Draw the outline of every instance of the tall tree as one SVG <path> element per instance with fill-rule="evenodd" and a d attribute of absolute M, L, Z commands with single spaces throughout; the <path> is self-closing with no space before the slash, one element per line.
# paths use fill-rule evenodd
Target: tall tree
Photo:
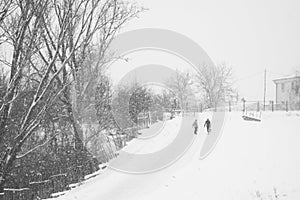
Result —
<path fill-rule="evenodd" d="M 174 77 L 167 81 L 167 85 L 173 92 L 177 97 L 179 101 L 180 106 L 182 109 L 186 108 L 186 106 L 189 94 L 192 92 L 191 89 L 192 81 L 192 77 L 190 73 L 188 72 L 182 72 L 178 70 L 176 70 L 176 73 Z"/>
<path fill-rule="evenodd" d="M 138 118 L 139 114 L 145 113 L 150 111 L 150 108 L 152 104 L 152 95 L 148 89 L 144 87 L 138 85 L 134 87 L 130 97 L 129 104 L 129 112 L 130 116 L 134 123 L 138 124 Z"/>
<path fill-rule="evenodd" d="M 215 66 L 210 66 L 204 65 L 200 66 L 199 71 L 196 75 L 195 79 L 199 89 L 204 92 L 205 97 L 206 95 L 207 103 L 208 107 L 212 107 L 215 106 L 225 100 L 225 95 L 230 95 L 233 91 L 231 82 L 232 76 L 232 69 L 224 64 L 220 64 Z"/>
<path fill-rule="evenodd" d="M 88 51 L 100 41 L 99 59 L 104 62 L 105 51 L 114 35 L 124 23 L 136 15 L 139 11 L 136 6 L 119 0 L 47 0 L 25 1 L 11 0 L 8 9 L 0 9 L 0 25 L 1 45 L 5 45 L 9 52 L 10 60 L 1 60 L 9 67 L 5 68 L 9 73 L 8 83 L 0 108 L 0 192 L 2 191 L 14 163 L 27 140 L 32 136 L 34 132 L 38 131 L 46 113 L 58 101 L 62 102 L 63 110 L 72 126 L 76 141 L 76 148 L 82 148 L 80 137 L 80 121 L 76 119 L 74 109 L 71 92 L 74 84 L 77 91 L 82 91 L 78 86 L 80 82 L 80 69 L 84 68 Z M 31 94 L 26 96 L 26 101 L 22 101 L 24 94 Z M 76 93 L 75 99 L 79 98 Z M 28 152 L 33 151 L 29 148 Z"/>

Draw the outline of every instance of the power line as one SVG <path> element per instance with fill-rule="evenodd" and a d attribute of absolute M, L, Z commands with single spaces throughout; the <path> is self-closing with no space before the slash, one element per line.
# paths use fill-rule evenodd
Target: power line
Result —
<path fill-rule="evenodd" d="M 285 76 L 283 77 L 289 76 L 287 74 L 283 74 L 275 72 L 269 71 L 268 72 L 268 73 L 276 75 Z"/>
<path fill-rule="evenodd" d="M 283 74 L 274 72 L 268 70 L 266 73 L 264 69 L 263 71 L 260 71 L 256 73 L 252 74 L 248 76 L 247 76 L 237 79 L 234 81 L 232 82 L 234 83 L 248 79 L 254 77 L 258 75 L 261 75 L 265 73 L 269 74 L 273 74 L 282 76 L 286 77 L 288 76 L 287 74 Z"/>
<path fill-rule="evenodd" d="M 237 83 L 236 82 L 251 78 L 258 75 L 260 75 L 265 71 L 261 71 L 256 73 L 255 73 L 251 75 L 241 78 L 238 79 L 233 82 L 233 83 Z"/>

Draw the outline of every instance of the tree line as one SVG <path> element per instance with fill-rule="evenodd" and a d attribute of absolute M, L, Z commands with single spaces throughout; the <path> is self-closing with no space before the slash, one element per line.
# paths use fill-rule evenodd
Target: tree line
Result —
<path fill-rule="evenodd" d="M 106 55 L 107 48 L 114 36 L 126 22 L 138 15 L 143 10 L 135 4 L 119 0 L 45 0 L 29 1 L 5 0 L 0 2 L 0 44 L 3 50 L 1 57 L 0 114 L 0 193 L 5 186 L 15 186 L 16 177 L 28 176 L 32 177 L 40 171 L 34 167 L 29 173 L 25 168 L 36 163 L 44 169 L 49 165 L 48 159 L 52 160 L 53 166 L 57 165 L 58 161 L 63 160 L 63 156 L 72 153 L 75 161 L 89 156 L 81 139 L 83 134 L 80 125 L 83 119 L 76 112 L 82 113 L 86 108 L 88 94 L 86 83 L 93 84 L 104 65 L 111 57 Z M 59 146 L 69 147 L 59 152 Z"/>

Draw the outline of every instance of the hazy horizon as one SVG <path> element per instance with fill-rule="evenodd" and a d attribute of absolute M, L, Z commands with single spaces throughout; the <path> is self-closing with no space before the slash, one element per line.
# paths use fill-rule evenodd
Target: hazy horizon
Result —
<path fill-rule="evenodd" d="M 140 17 L 129 22 L 122 31 L 123 32 L 143 28 L 160 28 L 172 30 L 185 35 L 199 44 L 208 54 L 215 63 L 219 63 L 224 62 L 233 68 L 235 79 L 235 86 L 243 98 L 254 100 L 263 100 L 263 86 L 264 70 L 267 69 L 267 100 L 274 100 L 275 96 L 275 88 L 274 79 L 294 74 L 298 68 L 300 71 L 300 42 L 299 38 L 300 32 L 300 11 L 300 2 L 295 0 L 281 1 L 277 0 L 273 1 L 269 0 L 261 1 L 244 1 L 231 0 L 227 1 L 189 0 L 185 1 L 179 0 L 166 0 L 162 1 L 154 0 L 138 0 L 138 4 L 148 9 L 148 10 L 140 14 Z M 162 56 L 158 56 L 162 60 L 155 60 L 156 63 L 167 63 Z M 155 61 L 145 59 L 143 62 L 151 64 Z M 131 65 L 135 62 L 133 58 Z"/>

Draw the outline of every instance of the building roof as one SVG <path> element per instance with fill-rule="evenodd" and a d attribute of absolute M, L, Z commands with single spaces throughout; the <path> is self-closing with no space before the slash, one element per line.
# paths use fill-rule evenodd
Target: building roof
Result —
<path fill-rule="evenodd" d="M 286 77 L 273 80 L 273 82 L 277 83 L 282 82 L 295 80 L 296 78 L 296 80 L 299 79 L 300 81 L 300 76 L 296 75 L 292 75 L 294 76 L 290 76 Z"/>

